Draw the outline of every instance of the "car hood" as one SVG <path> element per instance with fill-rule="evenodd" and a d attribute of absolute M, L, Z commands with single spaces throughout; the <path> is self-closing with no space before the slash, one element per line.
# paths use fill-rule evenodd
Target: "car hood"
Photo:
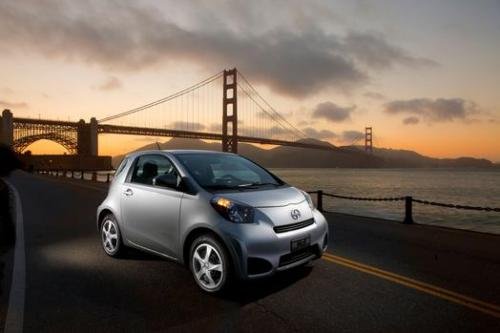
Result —
<path fill-rule="evenodd" d="M 305 197 L 301 191 L 293 187 L 285 187 L 285 188 L 253 190 L 247 190 L 239 192 L 224 193 L 220 195 L 227 198 L 256 208 L 277 207 L 281 207 L 294 204 L 297 204 L 305 201 Z"/>

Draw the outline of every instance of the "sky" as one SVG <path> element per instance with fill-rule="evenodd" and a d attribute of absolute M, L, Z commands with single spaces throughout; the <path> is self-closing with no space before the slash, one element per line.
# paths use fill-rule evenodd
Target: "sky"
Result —
<path fill-rule="evenodd" d="M 412 150 L 435 157 L 474 156 L 500 161 L 500 0 L 463 1 L 459 0 L 427 1 L 301 1 L 297 0 L 255 1 L 66 1 L 36 0 L 14 1 L 0 0 L 0 109 L 12 109 L 14 116 L 68 120 L 100 118 L 127 110 L 172 94 L 227 68 L 237 67 L 267 101 L 291 123 L 309 136 L 343 145 L 357 142 L 366 126 L 372 126 L 375 146 Z M 119 154 L 143 145 L 154 138 L 101 135 L 99 142 L 99 154 Z M 62 152 L 62 147 L 41 140 L 28 148 L 35 153 Z M 168 107 L 154 112 L 170 113 Z"/>

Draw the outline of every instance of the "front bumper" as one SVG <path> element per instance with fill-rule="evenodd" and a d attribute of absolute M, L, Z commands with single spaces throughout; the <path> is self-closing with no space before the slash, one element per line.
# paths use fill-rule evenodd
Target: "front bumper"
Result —
<path fill-rule="evenodd" d="M 252 279 L 271 275 L 277 272 L 289 269 L 303 264 L 315 259 L 319 258 L 326 249 L 328 242 L 328 228 L 326 220 L 320 212 L 316 210 L 313 213 L 314 223 L 296 230 L 281 232 L 275 232 L 272 225 L 268 223 L 262 222 L 251 224 L 234 224 L 226 227 L 223 233 L 224 237 L 232 255 L 237 274 L 243 279 Z M 310 238 L 309 246 L 296 251 L 291 252 L 291 241 L 304 238 Z"/>

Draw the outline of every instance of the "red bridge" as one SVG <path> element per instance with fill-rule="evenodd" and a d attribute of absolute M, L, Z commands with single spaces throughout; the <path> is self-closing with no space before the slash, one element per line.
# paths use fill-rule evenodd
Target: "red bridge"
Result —
<path fill-rule="evenodd" d="M 222 141 L 222 151 L 238 153 L 238 142 L 291 146 L 316 149 L 332 149 L 331 147 L 303 141 L 307 136 L 282 116 L 259 94 L 245 77 L 236 68 L 220 72 L 188 88 L 154 102 L 123 112 L 100 119 L 92 118 L 88 124 L 83 119 L 77 122 L 13 117 L 11 110 L 4 110 L 1 117 L 0 136 L 2 142 L 13 147 L 19 154 L 25 151 L 30 144 L 42 139 L 47 139 L 58 143 L 64 147 L 70 155 L 91 156 L 98 156 L 98 135 L 104 133 L 161 137 L 173 137 L 192 138 Z"/>

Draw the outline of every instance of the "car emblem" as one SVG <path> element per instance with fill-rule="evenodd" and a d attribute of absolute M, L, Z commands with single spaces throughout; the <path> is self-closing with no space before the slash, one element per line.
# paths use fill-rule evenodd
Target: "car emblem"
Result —
<path fill-rule="evenodd" d="M 297 220 L 301 217 L 301 214 L 299 210 L 297 209 L 293 209 L 290 214 L 291 214 L 292 219 Z"/>

